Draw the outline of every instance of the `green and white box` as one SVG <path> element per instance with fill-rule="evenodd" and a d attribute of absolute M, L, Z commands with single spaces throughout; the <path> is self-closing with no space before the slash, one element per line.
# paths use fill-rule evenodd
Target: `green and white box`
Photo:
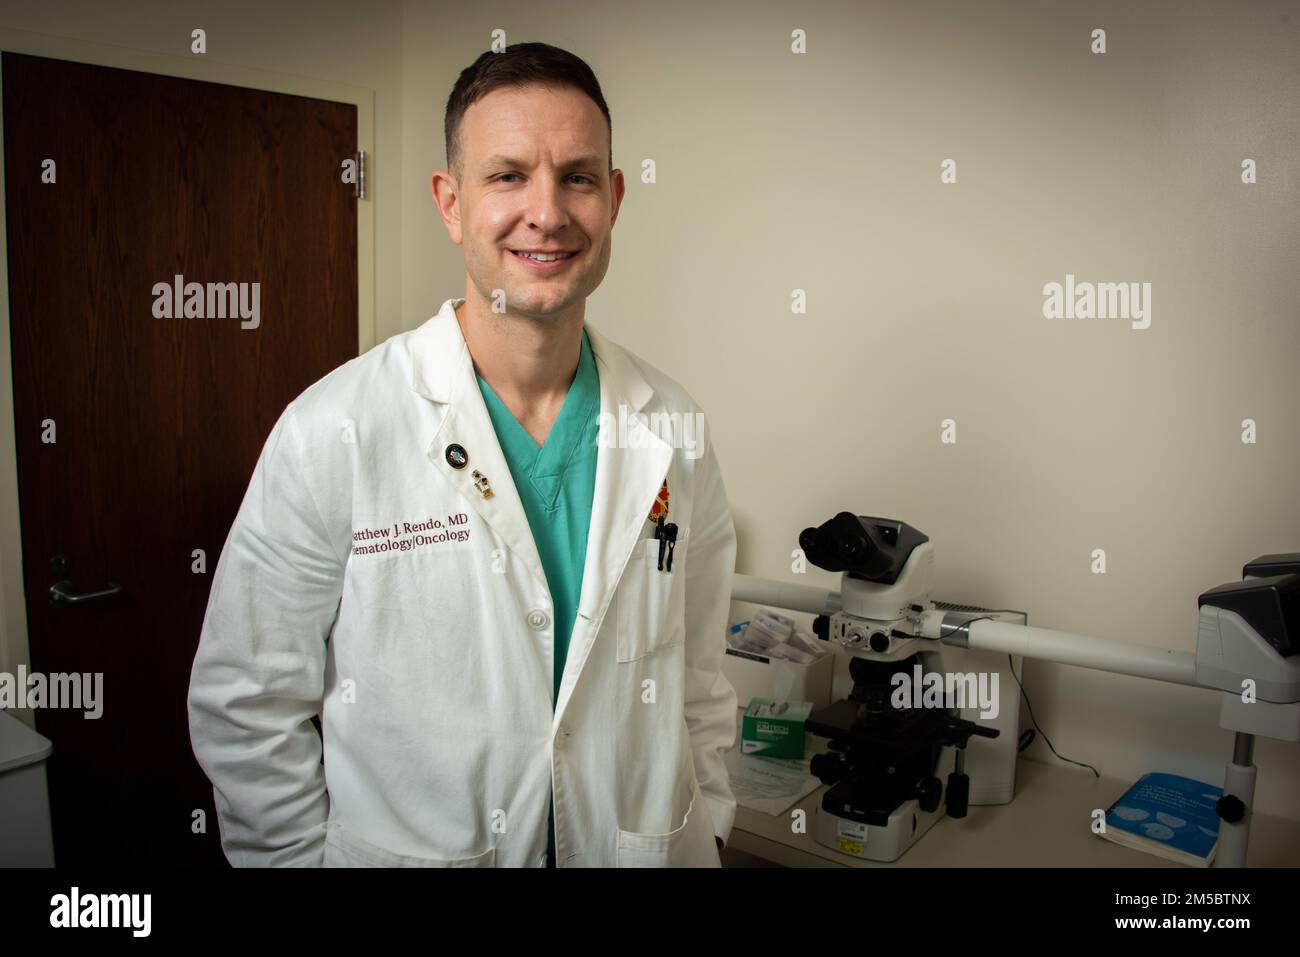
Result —
<path fill-rule="evenodd" d="M 742 719 L 741 753 L 769 757 L 802 759 L 805 755 L 805 723 L 812 709 L 811 702 L 789 702 L 756 697 L 751 699 Z"/>

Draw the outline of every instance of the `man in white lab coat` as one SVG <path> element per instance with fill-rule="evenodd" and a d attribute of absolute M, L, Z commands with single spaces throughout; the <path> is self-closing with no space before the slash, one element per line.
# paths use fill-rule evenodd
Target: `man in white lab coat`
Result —
<path fill-rule="evenodd" d="M 194 752 L 214 785 L 223 849 L 234 865 L 425 866 L 717 866 L 736 811 L 723 758 L 735 741 L 737 696 L 720 671 L 735 554 L 734 529 L 716 456 L 697 404 L 673 380 L 601 336 L 585 319 L 585 301 L 605 276 L 625 180 L 612 166 L 612 127 L 596 78 L 580 59 L 544 44 L 522 44 L 482 57 L 462 73 L 447 105 L 448 170 L 433 174 L 433 197 L 452 240 L 465 248 L 466 296 L 446 301 L 435 317 L 336 369 L 289 404 L 269 436 L 218 564 L 191 679 L 189 710 Z"/>

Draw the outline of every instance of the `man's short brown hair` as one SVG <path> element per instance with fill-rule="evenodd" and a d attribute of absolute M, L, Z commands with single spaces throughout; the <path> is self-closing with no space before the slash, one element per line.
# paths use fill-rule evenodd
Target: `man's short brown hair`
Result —
<path fill-rule="evenodd" d="M 459 127 L 464 114 L 472 104 L 493 90 L 504 87 L 522 87 L 535 84 L 553 87 L 571 87 L 583 92 L 594 101 L 604 115 L 609 133 L 609 168 L 612 173 L 612 125 L 610 113 L 594 73 L 585 61 L 570 52 L 545 43 L 529 42 L 508 45 L 503 53 L 485 52 L 459 75 L 447 103 L 444 124 L 448 169 L 457 181 L 461 181 L 463 157 L 459 136 Z"/>

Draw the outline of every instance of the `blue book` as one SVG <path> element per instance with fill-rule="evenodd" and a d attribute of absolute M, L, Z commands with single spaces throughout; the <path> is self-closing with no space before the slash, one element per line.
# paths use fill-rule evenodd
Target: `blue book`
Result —
<path fill-rule="evenodd" d="M 1213 860 L 1217 846 L 1220 821 L 1216 811 L 1216 803 L 1222 794 L 1222 788 L 1177 775 L 1153 772 L 1144 775 L 1108 809 L 1105 816 L 1106 828 L 1101 836 L 1116 843 L 1192 866 L 1208 867 Z"/>

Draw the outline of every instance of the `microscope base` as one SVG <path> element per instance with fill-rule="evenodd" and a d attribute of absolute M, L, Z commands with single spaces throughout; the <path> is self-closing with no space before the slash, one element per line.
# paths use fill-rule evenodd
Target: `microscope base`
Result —
<path fill-rule="evenodd" d="M 923 811 L 915 798 L 903 802 L 890 813 L 887 823 L 882 826 L 870 825 L 848 819 L 827 811 L 818 803 L 816 809 L 813 835 L 818 843 L 844 854 L 866 860 L 885 862 L 895 862 L 924 834 L 946 814 L 943 800 L 933 812 Z M 936 774 L 945 782 L 954 765 L 953 748 L 944 748 Z"/>

